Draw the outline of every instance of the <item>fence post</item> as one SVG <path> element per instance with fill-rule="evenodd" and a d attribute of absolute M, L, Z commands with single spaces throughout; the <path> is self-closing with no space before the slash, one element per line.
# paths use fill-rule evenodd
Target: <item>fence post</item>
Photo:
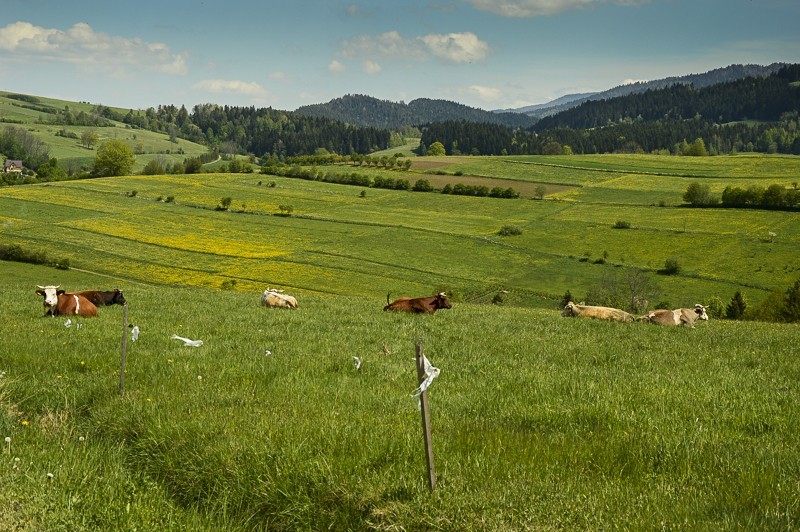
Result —
<path fill-rule="evenodd" d="M 428 478 L 429 489 L 432 491 L 436 488 L 436 477 L 433 454 L 432 443 L 430 413 L 428 399 L 428 391 L 426 390 L 421 393 L 420 398 L 421 413 Z M 421 384 L 426 378 L 423 359 L 424 355 L 422 346 L 420 340 L 415 343 L 416 355 L 416 362 L 418 377 L 418 384 Z"/>
<path fill-rule="evenodd" d="M 128 319 L 128 308 L 127 303 L 123 305 L 123 325 L 122 330 L 121 353 L 121 362 L 120 375 L 119 392 L 121 396 L 124 392 L 125 367 L 126 363 L 127 339 Z"/>

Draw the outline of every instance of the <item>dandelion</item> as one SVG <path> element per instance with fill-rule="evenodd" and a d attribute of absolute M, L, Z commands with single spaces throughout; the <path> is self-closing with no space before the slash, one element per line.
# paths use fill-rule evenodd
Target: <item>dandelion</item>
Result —
<path fill-rule="evenodd" d="M 47 476 L 48 481 L 52 481 L 54 475 L 48 471 Z"/>
<path fill-rule="evenodd" d="M 85 437 L 84 436 L 80 436 L 79 438 L 79 442 L 83 442 L 85 441 Z"/>
<path fill-rule="evenodd" d="M 28 426 L 29 424 L 28 420 L 22 420 L 21 423 L 24 426 Z"/>
<path fill-rule="evenodd" d="M 201 375 L 198 375 L 197 378 L 200 382 L 203 378 Z"/>
<path fill-rule="evenodd" d="M 11 437 L 8 436 L 4 438 L 7 445 L 9 455 L 11 452 Z"/>
<path fill-rule="evenodd" d="M 148 402 L 152 402 L 152 398 L 151 397 L 147 397 L 146 400 Z"/>
<path fill-rule="evenodd" d="M 83 360 L 82 359 L 80 363 L 83 367 L 85 365 L 85 361 Z"/>
<path fill-rule="evenodd" d="M 57 379 L 62 379 L 62 375 L 57 375 Z"/>
<path fill-rule="evenodd" d="M 173 364 L 173 359 L 168 359 L 167 362 L 169 364 Z"/>

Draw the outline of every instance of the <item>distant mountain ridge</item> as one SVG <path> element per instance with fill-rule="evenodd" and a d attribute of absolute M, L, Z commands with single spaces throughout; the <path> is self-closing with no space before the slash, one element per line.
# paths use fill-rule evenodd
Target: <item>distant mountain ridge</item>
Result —
<path fill-rule="evenodd" d="M 493 112 L 471 107 L 453 101 L 423 98 L 416 99 L 408 103 L 382 100 L 370 96 L 357 94 L 353 95 L 349 94 L 326 103 L 301 106 L 294 112 L 303 115 L 337 120 L 354 126 L 396 129 L 406 126 L 416 126 L 453 120 L 463 120 L 471 122 L 496 124 L 516 128 L 530 127 L 535 123 L 534 119 L 522 113 L 508 112 Z"/>
<path fill-rule="evenodd" d="M 507 109 L 494 111 L 500 113 L 515 112 L 528 115 L 536 120 L 568 110 L 588 101 L 603 100 L 651 90 L 663 89 L 678 84 L 687 85 L 691 84 L 697 89 L 730 81 L 734 81 L 748 77 L 766 77 L 778 71 L 790 63 L 773 63 L 766 66 L 751 64 L 735 64 L 713 70 L 703 73 L 669 77 L 657 80 L 621 85 L 602 92 L 566 95 L 550 102 L 513 109 Z"/>

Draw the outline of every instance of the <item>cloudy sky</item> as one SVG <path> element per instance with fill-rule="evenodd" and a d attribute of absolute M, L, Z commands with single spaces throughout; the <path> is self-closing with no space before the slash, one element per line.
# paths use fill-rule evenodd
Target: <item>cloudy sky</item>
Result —
<path fill-rule="evenodd" d="M 736 63 L 800 62 L 800 0 L 278 0 L 123 0 L 4 0 L 0 15 L 0 90 L 138 109 L 164 104 L 187 105 L 208 102 L 292 110 L 306 104 L 326 102 L 346 94 L 365 94 L 386 100 L 407 102 L 420 97 L 450 100 L 485 109 L 513 108 L 546 102 L 566 94 L 604 90 L 627 82 L 703 72 Z"/>

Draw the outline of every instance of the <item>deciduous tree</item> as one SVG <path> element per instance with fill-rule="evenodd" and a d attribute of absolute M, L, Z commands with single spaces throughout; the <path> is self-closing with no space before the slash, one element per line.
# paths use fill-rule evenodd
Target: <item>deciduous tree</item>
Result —
<path fill-rule="evenodd" d="M 124 142 L 112 139 L 104 143 L 98 148 L 95 160 L 95 173 L 101 176 L 117 176 L 130 174 L 135 162 L 135 156 L 132 150 Z"/>

